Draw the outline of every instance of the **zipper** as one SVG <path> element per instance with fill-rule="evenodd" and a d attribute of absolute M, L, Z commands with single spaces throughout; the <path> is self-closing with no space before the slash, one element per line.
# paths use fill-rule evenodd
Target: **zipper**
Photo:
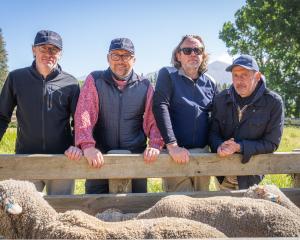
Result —
<path fill-rule="evenodd" d="M 118 141 L 118 148 L 119 150 L 121 146 L 119 145 L 121 145 L 120 142 L 120 132 L 121 118 L 120 120 L 121 116 L 121 111 L 122 97 L 122 93 L 120 90 L 119 95 L 119 109 L 118 116 L 119 114 L 118 129 L 117 135 Z"/>
<path fill-rule="evenodd" d="M 42 95 L 42 147 L 45 152 L 46 150 L 46 144 L 45 127 L 45 115 L 44 110 L 45 100 L 46 92 L 45 85 L 46 85 L 44 77 L 42 77 L 43 82 Z"/>
<path fill-rule="evenodd" d="M 194 124 L 193 139 L 193 145 L 195 145 L 196 129 L 196 120 L 194 120 Z M 193 82 L 193 88 L 194 86 L 193 93 L 193 97 L 194 101 L 196 100 L 195 97 L 196 93 L 195 95 L 196 91 L 196 82 Z M 196 119 L 197 111 L 198 113 L 197 105 L 195 105 L 195 115 L 194 119 Z"/>

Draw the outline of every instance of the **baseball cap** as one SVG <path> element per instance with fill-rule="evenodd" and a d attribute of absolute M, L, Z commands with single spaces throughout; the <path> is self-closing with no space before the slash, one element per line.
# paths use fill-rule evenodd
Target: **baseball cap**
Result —
<path fill-rule="evenodd" d="M 62 40 L 61 36 L 57 33 L 53 31 L 47 30 L 40 30 L 36 35 L 34 42 L 34 46 L 45 45 L 45 44 L 49 44 L 53 45 L 57 47 L 61 50 L 62 50 Z"/>
<path fill-rule="evenodd" d="M 228 66 L 225 70 L 229 72 L 232 71 L 233 67 L 238 66 L 240 66 L 249 70 L 259 71 L 259 69 L 258 65 L 256 61 L 252 56 L 248 55 L 241 55 L 233 61 L 232 65 Z"/>
<path fill-rule="evenodd" d="M 135 53 L 134 45 L 133 44 L 131 40 L 127 38 L 117 38 L 112 40 L 109 48 L 109 52 L 115 50 L 125 50 L 133 54 Z"/>

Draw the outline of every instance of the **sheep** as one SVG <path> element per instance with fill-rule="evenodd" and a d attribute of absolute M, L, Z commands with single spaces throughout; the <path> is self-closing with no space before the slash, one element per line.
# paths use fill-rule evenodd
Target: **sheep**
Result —
<path fill-rule="evenodd" d="M 165 216 L 170 217 L 180 217 L 199 221 L 215 227 L 229 237 L 275 237 L 300 236 L 300 215 L 298 215 L 299 210 L 277 187 L 267 187 L 264 192 L 262 187 L 256 187 L 248 189 L 245 195 L 252 198 L 218 197 L 202 198 L 193 198 L 182 195 L 175 195 L 166 197 L 157 202 L 152 208 L 138 214 L 123 214 L 119 211 L 106 211 L 97 215 L 98 218 L 110 221 L 121 221 L 131 219 L 147 219 L 161 217 Z M 251 199 L 254 198 L 267 198 L 269 201 L 259 199 Z M 275 201 L 283 205 L 281 206 L 270 201 Z M 266 194 L 256 194 L 263 192 Z"/>
<path fill-rule="evenodd" d="M 173 238 L 201 238 L 226 237 L 223 233 L 208 225 L 187 219 L 173 218 L 167 218 L 132 220 L 124 222 L 114 223 L 107 223 L 100 220 L 81 211 L 75 210 L 62 213 L 57 213 L 43 198 L 36 190 L 32 183 L 24 181 L 7 180 L 0 182 L 0 234 L 7 238 L 28 238 L 32 239 L 36 238 L 67 239 L 120 239 Z"/>
<path fill-rule="evenodd" d="M 275 185 L 266 185 L 262 186 L 258 185 L 254 185 L 247 190 L 244 195 L 246 197 L 262 199 L 268 200 L 278 204 L 285 207 L 300 217 L 300 210 L 283 192 Z"/>

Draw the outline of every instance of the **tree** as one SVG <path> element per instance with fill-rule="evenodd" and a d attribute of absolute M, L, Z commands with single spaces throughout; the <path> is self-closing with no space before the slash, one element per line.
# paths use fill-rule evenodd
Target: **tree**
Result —
<path fill-rule="evenodd" d="M 0 27 L 0 88 L 1 90 L 4 83 L 8 73 L 7 58 L 7 54 L 5 48 L 5 43 L 2 35 L 2 31 Z"/>
<path fill-rule="evenodd" d="M 220 39 L 224 41 L 229 50 L 230 54 L 234 55 L 242 53 L 249 54 L 255 57 L 258 62 L 261 71 L 266 77 L 268 87 L 276 91 L 283 97 L 287 115 L 293 117 L 300 117 L 300 24 L 300 7 L 299 0 L 247 0 L 245 5 L 235 13 L 235 23 L 229 22 L 224 23 L 223 27 L 219 34 Z"/>

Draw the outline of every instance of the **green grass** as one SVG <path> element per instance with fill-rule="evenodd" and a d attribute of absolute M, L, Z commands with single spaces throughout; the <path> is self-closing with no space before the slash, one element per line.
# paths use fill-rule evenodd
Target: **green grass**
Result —
<path fill-rule="evenodd" d="M 8 128 L 2 139 L 0 143 L 0 153 L 3 154 L 13 154 L 15 151 L 15 146 L 16 132 L 16 128 Z"/>
<path fill-rule="evenodd" d="M 283 134 L 281 143 L 279 147 L 278 152 L 291 152 L 293 149 L 300 148 L 300 127 L 285 127 Z M 13 154 L 15 145 L 16 133 L 16 128 L 9 128 L 5 134 L 0 144 L 0 154 Z M 264 179 L 261 184 L 274 184 L 280 187 L 292 187 L 292 176 L 285 174 L 275 174 L 273 175 L 266 175 Z M 162 182 L 161 178 L 150 178 L 148 182 L 148 192 L 162 192 Z M 76 180 L 75 194 L 82 194 L 85 192 L 84 185 L 85 179 Z M 213 190 L 216 188 L 215 182 L 211 181 L 210 189 Z"/>

